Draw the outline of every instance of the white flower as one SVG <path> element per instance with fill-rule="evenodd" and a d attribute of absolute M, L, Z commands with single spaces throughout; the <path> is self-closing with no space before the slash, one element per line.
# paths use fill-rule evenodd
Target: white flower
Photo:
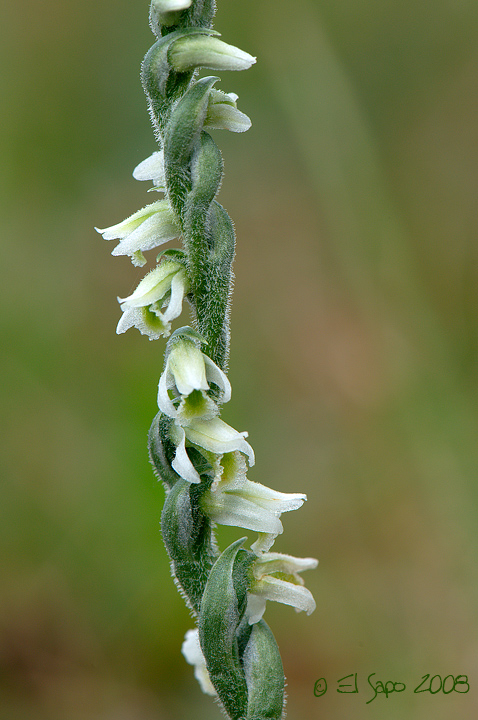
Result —
<path fill-rule="evenodd" d="M 170 204 L 167 200 L 160 200 L 138 211 L 120 223 L 105 229 L 94 228 L 107 240 L 119 238 L 120 242 L 112 252 L 114 256 L 123 255 L 130 256 L 134 265 L 143 266 L 146 262 L 143 252 L 159 246 L 177 237 L 180 233 L 180 228 Z"/>
<path fill-rule="evenodd" d="M 216 691 L 211 681 L 206 665 L 205 659 L 200 646 L 199 639 L 199 634 L 197 629 L 187 631 L 185 637 L 181 650 L 187 662 L 194 666 L 194 675 L 198 681 L 203 692 L 209 695 L 213 696 L 217 695 Z"/>
<path fill-rule="evenodd" d="M 179 38 L 171 44 L 168 55 L 169 62 L 175 70 L 180 72 L 194 69 L 199 66 L 219 71 L 226 70 L 242 70 L 247 69 L 256 62 L 256 58 L 237 48 L 209 35 L 197 34 Z"/>
<path fill-rule="evenodd" d="M 263 553 L 254 563 L 252 568 L 254 579 L 249 591 L 247 608 L 246 612 L 249 617 L 249 624 L 254 624 L 260 620 L 264 612 L 267 600 L 272 600 L 293 606 L 298 611 L 305 610 L 308 616 L 314 611 L 316 606 L 313 596 L 304 586 L 303 580 L 298 573 L 308 569 L 314 569 L 319 564 L 315 558 L 299 558 L 278 553 Z"/>
<path fill-rule="evenodd" d="M 179 424 L 186 425 L 193 419 L 198 417 L 209 419 L 218 414 L 218 408 L 215 402 L 204 393 L 210 389 L 209 382 L 213 382 L 218 385 L 222 392 L 221 402 L 228 402 L 231 396 L 231 387 L 228 379 L 224 372 L 206 355 L 202 353 L 196 343 L 188 337 L 181 337 L 172 345 L 166 361 L 166 365 L 159 382 L 158 393 L 158 405 L 160 410 L 170 417 L 178 419 Z M 168 393 L 171 389 L 181 398 L 181 402 L 177 410 Z"/>
<path fill-rule="evenodd" d="M 220 524 L 240 527 L 265 534 L 261 546 L 263 550 L 268 550 L 277 536 L 283 532 L 282 524 L 279 518 L 282 513 L 297 509 L 302 506 L 307 497 L 303 494 L 295 493 L 280 493 L 258 483 L 250 481 L 246 478 L 246 467 L 244 457 L 238 452 L 224 454 L 221 459 L 219 473 L 210 489 L 205 493 L 202 499 L 202 509 L 213 521 Z"/>
<path fill-rule="evenodd" d="M 248 116 L 237 109 L 236 101 L 238 96 L 233 93 L 227 94 L 217 90 L 213 89 L 209 97 L 209 102 L 205 121 L 203 127 L 206 129 L 225 129 L 234 132 L 246 132 L 251 126 L 251 121 Z"/>
<path fill-rule="evenodd" d="M 176 421 L 171 428 L 171 438 L 177 447 L 175 457 L 171 464 L 174 470 L 182 477 L 191 483 L 200 483 L 200 477 L 190 460 L 186 450 L 186 439 L 189 444 L 217 455 L 238 451 L 248 456 L 248 462 L 251 467 L 254 463 L 254 453 L 252 448 L 245 439 L 247 432 L 240 433 L 217 417 L 207 420 L 192 420 L 187 426 L 181 427 Z"/>
<path fill-rule="evenodd" d="M 123 314 L 117 326 L 117 334 L 122 333 L 134 326 L 138 328 L 142 334 L 146 334 L 152 339 L 157 339 L 161 336 L 168 336 L 170 332 L 171 321 L 180 315 L 184 296 L 190 290 L 185 269 L 183 265 L 174 261 L 165 260 L 145 276 L 136 289 L 129 297 L 119 300 Z M 162 313 L 162 306 L 167 302 L 167 309 Z"/>
<path fill-rule="evenodd" d="M 159 191 L 165 189 L 164 155 L 163 150 L 155 152 L 150 156 L 137 165 L 133 172 L 133 177 L 137 180 L 142 181 L 153 180 L 154 189 Z"/>

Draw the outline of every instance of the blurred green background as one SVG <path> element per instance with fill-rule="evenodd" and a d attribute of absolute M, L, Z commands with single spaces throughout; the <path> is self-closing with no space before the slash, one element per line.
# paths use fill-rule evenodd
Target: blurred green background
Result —
<path fill-rule="evenodd" d="M 258 56 L 258 64 L 245 73 L 223 73 L 220 88 L 240 94 L 239 107 L 253 118 L 253 128 L 243 136 L 215 132 L 227 165 L 220 199 L 234 219 L 238 236 L 230 371 L 234 399 L 224 410 L 223 419 L 249 434 L 258 460 L 249 478 L 283 491 L 307 492 L 309 502 L 298 512 L 283 516 L 285 531 L 275 550 L 320 559 L 319 569 L 305 577 L 318 606 L 310 618 L 269 602 L 267 617 L 281 648 L 288 684 L 290 720 L 473 718 L 477 715 L 478 648 L 477 644 L 478 296 L 477 204 L 478 178 L 478 7 L 475 0 L 220 0 L 216 24 L 224 39 Z M 0 7 L 1 109 L 0 160 L 1 216 L 1 465 L 0 720 L 211 720 L 221 714 L 199 690 L 179 648 L 192 621 L 172 582 L 158 526 L 164 494 L 146 459 L 146 434 L 153 415 L 164 342 L 150 343 L 136 331 L 116 337 L 117 295 L 127 296 L 144 272 L 117 258 L 92 227 L 112 225 L 151 200 L 130 171 L 156 147 L 138 75 L 140 61 L 154 39 L 147 25 L 148 1 L 4 0 Z M 469 675 L 469 694 L 412 693 L 424 674 Z M 407 691 L 371 702 L 367 676 L 405 682 Z M 357 671 L 359 694 L 337 694 L 337 679 Z M 324 676 L 330 685 L 324 697 L 313 697 L 314 682 Z M 241 532 L 220 530 L 222 547 Z"/>

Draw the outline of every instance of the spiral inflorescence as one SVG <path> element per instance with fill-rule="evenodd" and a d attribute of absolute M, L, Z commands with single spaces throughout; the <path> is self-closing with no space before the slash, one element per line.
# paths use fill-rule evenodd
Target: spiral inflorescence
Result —
<path fill-rule="evenodd" d="M 235 239 L 232 221 L 216 199 L 223 175 L 223 156 L 208 130 L 223 129 L 242 132 L 250 127 L 250 119 L 236 108 L 237 95 L 217 90 L 218 77 L 197 77 L 198 67 L 215 71 L 248 69 L 256 59 L 219 39 L 211 27 L 215 6 L 211 0 L 152 0 L 149 21 L 157 39 L 143 60 L 142 79 L 159 148 L 132 173 L 136 179 L 153 181 L 152 190 L 164 193 L 164 198 L 150 204 L 120 223 L 100 231 L 106 239 L 120 240 L 112 254 L 129 256 L 134 264 L 142 267 L 147 261 L 144 253 L 180 237 L 183 247 L 160 251 L 155 264 L 131 295 L 120 300 L 123 313 L 116 330 L 119 334 L 134 326 L 151 339 L 168 336 L 163 373 L 158 384 L 158 412 L 149 431 L 150 461 L 167 492 L 160 525 L 176 583 L 197 622 L 197 629 L 188 633 L 182 649 L 204 691 L 216 697 L 230 720 L 279 720 L 283 714 L 285 680 L 280 656 L 273 634 L 262 619 L 267 599 L 276 600 L 310 613 L 316 606 L 299 573 L 318 564 L 313 558 L 302 559 L 270 551 L 276 537 L 282 532 L 281 513 L 299 508 L 307 498 L 302 493 L 280 493 L 247 478 L 247 469 L 254 464 L 254 454 L 245 432 L 238 432 L 220 418 L 221 406 L 231 398 L 231 387 L 226 374 L 229 345 L 229 308 Z M 216 523 L 244 528 L 259 533 L 250 550 L 243 548 L 246 538 L 238 540 L 221 553 L 213 536 Z M 192 308 L 194 327 L 181 327 L 171 334 L 171 323 L 180 316 L 185 298 Z"/>

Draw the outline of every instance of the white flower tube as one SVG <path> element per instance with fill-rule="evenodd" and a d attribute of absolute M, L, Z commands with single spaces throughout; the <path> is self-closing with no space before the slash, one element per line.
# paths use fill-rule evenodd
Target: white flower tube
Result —
<path fill-rule="evenodd" d="M 94 228 L 107 240 L 119 238 L 120 242 L 112 252 L 114 256 L 125 255 L 130 256 L 134 265 L 143 266 L 146 262 L 143 252 L 159 246 L 178 237 L 180 233 L 180 228 L 170 204 L 167 200 L 160 200 L 138 211 L 120 223 L 105 229 Z"/>
<path fill-rule="evenodd" d="M 253 563 L 253 574 L 255 579 L 250 588 L 246 613 L 249 617 L 249 623 L 254 624 L 260 620 L 264 612 L 267 600 L 272 600 L 293 606 L 298 611 L 304 611 L 309 615 L 314 611 L 316 606 L 313 596 L 304 586 L 303 579 L 297 574 L 308 569 L 314 569 L 318 564 L 318 560 L 311 558 L 298 558 L 278 553 L 264 553 Z"/>
<path fill-rule="evenodd" d="M 258 483 L 249 481 L 246 477 L 245 460 L 240 452 L 226 454 L 221 458 L 220 465 L 221 476 L 215 480 L 210 489 L 204 494 L 201 504 L 203 510 L 215 523 L 245 528 L 263 534 L 261 549 L 268 550 L 277 536 L 283 532 L 283 527 L 279 518 L 282 513 L 298 509 L 306 501 L 306 495 L 297 493 L 280 493 Z"/>
<path fill-rule="evenodd" d="M 252 447 L 245 440 L 246 433 L 240 433 L 215 416 L 209 420 L 194 420 L 185 426 L 181 426 L 176 420 L 171 427 L 171 440 L 176 446 L 175 456 L 171 464 L 173 468 L 181 477 L 189 482 L 200 483 L 200 477 L 190 459 L 186 450 L 186 442 L 202 451 L 216 455 L 237 451 L 246 455 L 250 466 L 254 465 L 254 455 Z M 271 532 L 275 532 L 278 524 L 274 523 Z"/>
<path fill-rule="evenodd" d="M 191 443 L 216 454 L 221 454 L 231 452 L 237 450 L 248 456 L 249 466 L 254 465 L 254 453 L 252 448 L 245 438 L 248 434 L 245 432 L 240 433 L 219 418 L 216 417 L 210 420 L 193 420 L 185 429 L 186 437 Z"/>
<path fill-rule="evenodd" d="M 150 10 L 150 16 L 154 26 L 157 22 L 160 25 L 170 26 L 176 24 L 179 20 L 182 14 L 182 11 L 190 7 L 192 3 L 192 0 L 152 0 Z"/>

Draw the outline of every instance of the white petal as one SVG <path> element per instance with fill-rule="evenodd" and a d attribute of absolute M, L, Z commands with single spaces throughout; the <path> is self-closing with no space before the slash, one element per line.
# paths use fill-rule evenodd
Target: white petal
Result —
<path fill-rule="evenodd" d="M 118 323 L 116 330 L 116 334 L 121 334 L 125 332 L 132 327 L 136 326 L 138 319 L 138 315 L 140 315 L 136 309 L 125 309 Z"/>
<path fill-rule="evenodd" d="M 204 693 L 214 696 L 217 694 L 210 680 L 209 674 L 207 670 L 205 659 L 200 646 L 198 630 L 187 630 L 181 650 L 187 662 L 194 666 L 194 674 L 199 683 L 201 688 Z"/>
<path fill-rule="evenodd" d="M 247 69 L 256 62 L 256 58 L 243 51 L 216 38 L 206 35 L 196 35 L 178 38 L 171 46 L 168 55 L 170 63 L 176 71 L 182 71 L 199 67 L 204 67 L 217 70 L 242 70 Z"/>
<path fill-rule="evenodd" d="M 318 560 L 314 558 L 299 558 L 281 553 L 271 552 L 263 554 L 254 564 L 254 574 L 257 579 L 266 574 L 272 574 L 276 572 L 280 572 L 292 575 L 296 575 L 298 581 L 301 582 L 302 580 L 297 573 L 310 569 L 315 569 L 318 564 Z"/>
<path fill-rule="evenodd" d="M 260 557 L 271 548 L 277 536 L 273 534 L 259 533 L 257 540 L 251 545 L 251 549 L 254 553 Z"/>
<path fill-rule="evenodd" d="M 127 308 L 123 311 L 123 315 L 119 322 L 116 330 L 117 334 L 123 333 L 130 328 L 134 326 L 143 334 L 148 336 L 150 340 L 158 339 L 163 336 L 166 337 L 170 334 L 170 324 L 163 321 L 163 318 L 152 313 L 145 307 Z"/>
<path fill-rule="evenodd" d="M 221 400 L 222 404 L 228 402 L 231 398 L 231 385 L 226 375 L 207 355 L 203 354 L 204 360 L 206 367 L 206 376 L 207 380 L 216 384 L 222 389 L 223 393 Z"/>
<path fill-rule="evenodd" d="M 171 296 L 166 310 L 164 313 L 164 319 L 168 321 L 175 319 L 182 313 L 182 305 L 184 296 L 187 291 L 188 284 L 185 271 L 184 269 L 177 272 L 174 276 L 171 283 Z"/>
<path fill-rule="evenodd" d="M 190 460 L 185 448 L 185 434 L 183 429 L 176 425 L 175 426 L 176 433 L 180 440 L 177 445 L 175 457 L 171 464 L 176 473 L 177 473 L 184 479 L 192 483 L 200 483 L 200 477 Z"/>
<path fill-rule="evenodd" d="M 248 480 L 242 491 L 243 495 L 261 507 L 279 515 L 284 512 L 291 511 L 300 508 L 306 499 L 306 496 L 302 494 L 286 493 L 281 493 L 265 486 Z"/>
<path fill-rule="evenodd" d="M 192 0 L 154 0 L 154 4 L 156 9 L 160 12 L 164 12 L 177 11 L 190 7 L 192 3 Z"/>
<path fill-rule="evenodd" d="M 164 156 L 163 149 L 154 153 L 136 166 L 133 172 L 133 176 L 136 180 L 143 181 L 152 180 L 157 187 L 165 187 L 164 162 Z"/>
<path fill-rule="evenodd" d="M 173 279 L 181 268 L 181 266 L 173 262 L 163 262 L 149 273 L 142 279 L 133 293 L 129 296 L 118 301 L 130 307 L 137 307 L 146 306 L 156 302 L 163 298 L 171 289 Z M 172 318 L 164 318 L 168 320 Z"/>
<path fill-rule="evenodd" d="M 190 394 L 193 390 L 208 390 L 209 388 L 206 377 L 206 372 L 203 355 L 193 342 L 185 338 L 179 341 L 172 347 L 168 357 L 167 364 L 169 370 L 174 378 L 177 389 L 180 394 L 186 396 Z"/>
<path fill-rule="evenodd" d="M 247 601 L 246 616 L 248 616 L 248 621 L 250 625 L 258 622 L 262 617 L 266 608 L 266 599 L 252 594 L 248 592 Z"/>
<path fill-rule="evenodd" d="M 177 411 L 169 396 L 168 392 L 167 373 L 167 367 L 161 375 L 158 387 L 158 398 L 157 400 L 159 409 L 168 416 L 175 419 L 177 415 Z"/>

